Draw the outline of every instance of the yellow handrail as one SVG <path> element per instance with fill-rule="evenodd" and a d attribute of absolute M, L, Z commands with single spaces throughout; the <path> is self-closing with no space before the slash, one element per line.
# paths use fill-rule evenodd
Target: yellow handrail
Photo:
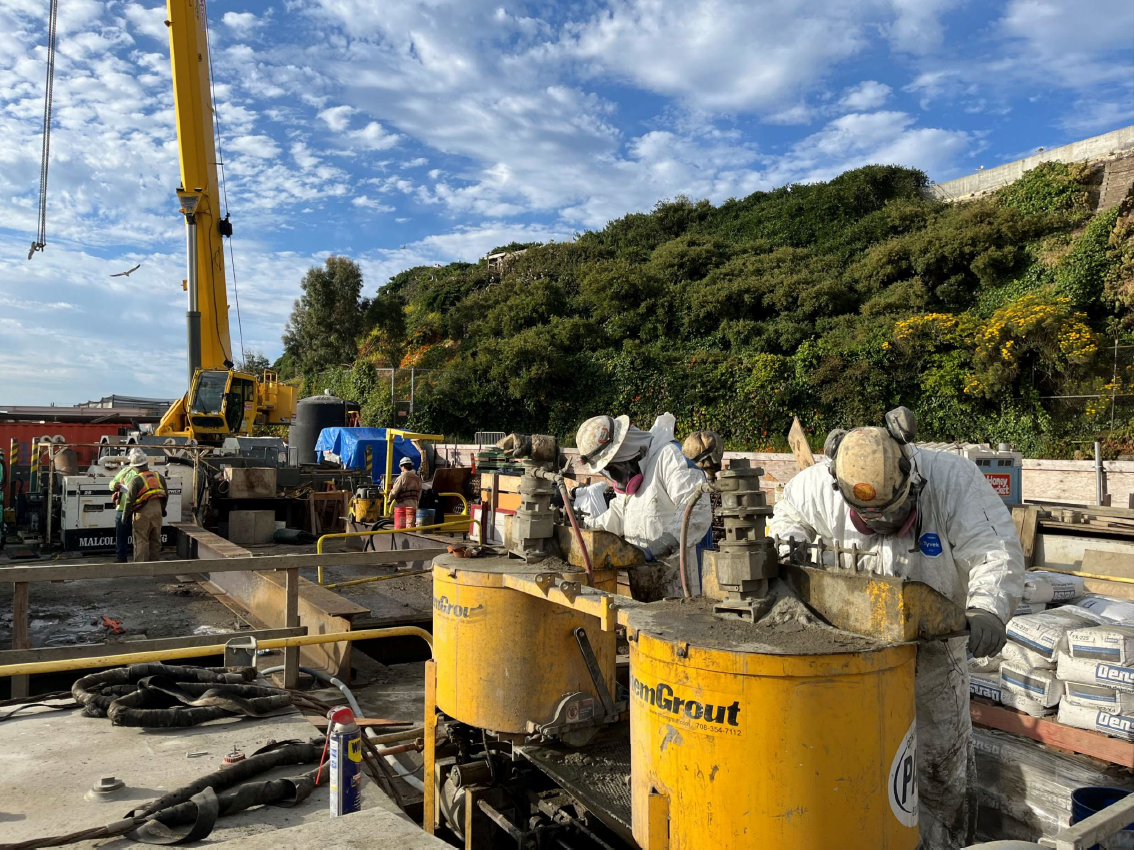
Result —
<path fill-rule="evenodd" d="M 438 493 L 438 497 L 457 497 L 462 503 L 463 507 L 461 513 L 463 515 L 468 516 L 469 512 L 469 505 L 467 499 L 462 494 L 454 492 Z"/>
<path fill-rule="evenodd" d="M 103 667 L 114 667 L 143 662 L 171 660 L 212 655 L 224 655 L 225 644 L 212 645 L 148 651 L 125 654 L 5 665 L 0 667 L 0 677 L 27 675 Z M 413 625 L 346 632 L 273 639 L 258 641 L 257 649 L 277 649 L 321 644 L 402 636 L 419 636 L 429 645 L 432 654 L 433 642 L 431 633 Z M 240 633 L 233 633 L 232 637 L 238 637 Z"/>
<path fill-rule="evenodd" d="M 436 530 L 468 533 L 469 525 L 474 524 L 480 527 L 480 521 L 472 518 L 464 519 L 449 520 L 443 523 L 427 526 L 408 528 L 392 528 L 368 531 L 329 533 L 321 536 L 317 542 L 317 554 L 323 554 L 323 541 L 329 539 L 343 539 L 401 533 L 412 533 L 416 531 Z M 317 568 L 319 586 L 325 586 L 323 568 L 320 564 Z"/>

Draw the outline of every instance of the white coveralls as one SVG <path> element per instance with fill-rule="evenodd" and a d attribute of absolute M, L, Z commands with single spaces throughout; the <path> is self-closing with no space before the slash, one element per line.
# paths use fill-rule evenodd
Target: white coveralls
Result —
<path fill-rule="evenodd" d="M 1010 513 L 974 463 L 960 455 L 914 448 L 913 465 L 926 482 L 918 500 L 919 519 L 907 536 L 862 534 L 851 524 L 848 505 L 835 487 L 828 462 L 805 469 L 787 484 L 782 500 L 775 505 L 768 533 L 776 537 L 858 546 L 860 552 L 875 553 L 859 560 L 861 567 L 924 582 L 965 608 L 991 611 L 1007 624 L 1022 596 L 1024 568 L 1022 550 Z M 967 795 L 975 770 L 971 738 L 967 638 L 925 643 L 919 648 L 916 676 L 916 707 L 920 845 L 925 850 L 954 850 L 971 842 L 975 811 Z M 842 555 L 844 567 L 852 567 L 851 555 Z M 834 553 L 826 552 L 827 563 L 834 563 Z"/>
<path fill-rule="evenodd" d="M 658 416 L 650 432 L 652 438 L 646 457 L 639 463 L 644 480 L 634 496 L 617 494 L 606 511 L 588 523 L 588 527 L 610 532 L 641 548 L 649 548 L 655 552 L 661 551 L 663 535 L 668 534 L 678 541 L 685 507 L 699 485 L 707 480 L 702 471 L 689 465 L 679 446 L 674 441 L 675 418 L 669 413 Z M 704 538 L 712 522 L 710 498 L 706 495 L 699 500 L 690 517 L 687 533 L 687 561 L 691 594 L 699 594 L 700 586 L 696 544 Z M 677 573 L 678 556 L 676 552 L 662 559 L 672 574 L 666 591 L 667 595 L 681 595 L 680 577 Z"/>

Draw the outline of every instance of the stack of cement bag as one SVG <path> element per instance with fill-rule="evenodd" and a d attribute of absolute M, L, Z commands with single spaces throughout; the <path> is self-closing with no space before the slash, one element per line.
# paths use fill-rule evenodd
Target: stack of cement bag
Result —
<path fill-rule="evenodd" d="M 1104 621 L 1099 615 L 1066 603 L 1083 595 L 1083 582 L 1080 578 L 1045 572 L 1026 573 L 1023 601 L 1006 628 L 1008 640 L 998 656 L 970 660 L 970 693 L 1037 717 L 1054 714 L 1063 694 L 1063 685 L 1056 673 L 1058 653 L 1067 649 L 1067 632 L 1073 628 L 1098 624 Z"/>

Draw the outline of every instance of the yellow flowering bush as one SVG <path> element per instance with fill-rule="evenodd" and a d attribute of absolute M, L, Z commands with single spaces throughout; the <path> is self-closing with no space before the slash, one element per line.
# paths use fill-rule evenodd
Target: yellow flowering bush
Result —
<path fill-rule="evenodd" d="M 966 394 L 991 396 L 1000 392 L 1016 379 L 1024 362 L 1032 363 L 1047 376 L 1064 374 L 1090 361 L 1099 350 L 1098 341 L 1086 321 L 1086 317 L 1073 309 L 1069 298 L 1040 293 L 1024 296 L 997 310 L 982 329 L 975 334 L 974 371 L 967 379 L 964 390 Z"/>

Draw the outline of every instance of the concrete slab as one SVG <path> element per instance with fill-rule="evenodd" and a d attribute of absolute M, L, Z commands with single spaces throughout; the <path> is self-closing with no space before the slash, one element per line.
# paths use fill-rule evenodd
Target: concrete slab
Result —
<path fill-rule="evenodd" d="M 264 833 L 255 836 L 235 839 L 212 846 L 229 850 L 296 850 L 316 847 L 335 848 L 355 848 L 403 850 L 432 850 L 436 848 L 452 848 L 450 844 L 428 834 L 402 814 L 396 814 L 377 807 L 340 818 L 309 821 L 282 832 Z"/>
<path fill-rule="evenodd" d="M 236 747 L 249 754 L 272 740 L 311 739 L 319 734 L 298 712 L 260 719 L 237 719 L 177 730 L 145 730 L 112 726 L 109 720 L 82 717 L 78 710 L 38 713 L 17 716 L 0 724 L 0 834 L 7 843 L 101 826 L 119 819 L 135 806 L 155 798 L 217 768 L 225 755 Z M 297 808 L 258 807 L 220 820 L 216 830 L 203 844 L 245 841 L 263 832 L 274 847 L 301 845 L 280 843 L 280 830 L 310 822 L 329 822 L 327 787 L 321 787 Z M 113 775 L 125 781 L 126 786 L 112 802 L 88 802 L 83 795 L 100 777 Z M 378 807 L 391 819 L 397 807 L 369 780 L 363 786 L 363 809 Z M 143 846 L 122 838 L 109 842 L 87 842 L 69 846 L 109 848 Z M 297 774 L 305 768 L 293 766 L 266 775 L 284 776 Z M 186 753 L 204 751 L 207 755 L 189 759 Z"/>

